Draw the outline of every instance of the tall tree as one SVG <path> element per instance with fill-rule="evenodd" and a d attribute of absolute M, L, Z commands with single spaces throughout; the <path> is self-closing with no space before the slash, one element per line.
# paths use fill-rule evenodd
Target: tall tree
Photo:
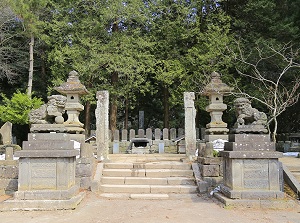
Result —
<path fill-rule="evenodd" d="M 34 57 L 33 59 L 34 51 L 34 45 L 35 37 L 39 32 L 38 30 L 39 18 L 43 13 L 43 11 L 47 3 L 47 0 L 10 0 L 10 4 L 12 7 L 16 15 L 18 16 L 19 20 L 23 22 L 24 30 L 24 31 L 29 38 L 30 39 L 29 46 L 29 59 L 28 78 L 27 93 L 31 98 L 32 91 L 32 87 L 34 67 Z"/>

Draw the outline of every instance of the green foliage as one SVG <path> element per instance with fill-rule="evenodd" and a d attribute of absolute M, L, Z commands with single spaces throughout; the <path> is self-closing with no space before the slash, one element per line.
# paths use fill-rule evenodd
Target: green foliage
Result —
<path fill-rule="evenodd" d="M 2 122 L 6 122 L 8 121 L 14 124 L 19 124 L 21 125 L 28 124 L 28 118 L 29 112 L 33 109 L 40 107 L 43 103 L 40 99 L 35 97 L 31 99 L 26 93 L 21 93 L 20 91 L 16 91 L 18 92 L 14 93 L 11 99 L 7 98 L 4 94 L 1 94 L 2 98 L 3 98 L 2 105 L 0 105 L 0 118 Z"/>

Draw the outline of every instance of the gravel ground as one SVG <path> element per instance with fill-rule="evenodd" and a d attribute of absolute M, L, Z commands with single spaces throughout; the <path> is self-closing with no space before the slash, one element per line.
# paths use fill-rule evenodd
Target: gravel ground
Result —
<path fill-rule="evenodd" d="M 291 210 L 272 210 L 252 209 L 230 208 L 225 208 L 217 201 L 205 195 L 191 199 L 163 200 L 141 200 L 113 199 L 103 198 L 88 191 L 86 196 L 76 210 L 50 211 L 26 211 L 0 212 L 0 223 L 14 223 L 18 222 L 31 223 L 61 223 L 65 222 L 74 223 L 140 223 L 160 223 L 164 222 L 168 223 L 196 223 L 200 222 L 211 223 L 229 223 L 233 222 L 252 223 L 300 223 L 300 206 L 299 201 L 297 207 Z"/>

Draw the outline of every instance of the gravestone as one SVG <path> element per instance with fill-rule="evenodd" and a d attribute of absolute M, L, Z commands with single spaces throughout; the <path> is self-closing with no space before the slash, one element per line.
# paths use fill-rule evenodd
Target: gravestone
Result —
<path fill-rule="evenodd" d="M 144 138 L 145 134 L 144 129 L 138 129 L 138 138 Z"/>
<path fill-rule="evenodd" d="M 132 139 L 135 138 L 135 130 L 134 129 L 130 129 L 129 138 L 130 141 Z"/>
<path fill-rule="evenodd" d="M 0 137 L 2 137 L 2 144 L 4 145 L 8 145 L 12 144 L 12 124 L 11 122 L 7 122 L 1 127 L 0 132 Z"/>
<path fill-rule="evenodd" d="M 121 141 L 125 141 L 125 143 L 128 139 L 128 133 L 127 129 L 123 129 L 122 131 L 122 135 L 121 133 L 122 137 Z"/>
<path fill-rule="evenodd" d="M 144 111 L 139 111 L 139 129 L 144 129 Z"/>

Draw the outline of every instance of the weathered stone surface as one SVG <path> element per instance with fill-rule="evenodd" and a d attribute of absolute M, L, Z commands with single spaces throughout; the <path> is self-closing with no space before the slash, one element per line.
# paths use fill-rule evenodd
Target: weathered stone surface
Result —
<path fill-rule="evenodd" d="M 208 176 L 212 177 L 216 177 L 220 176 L 220 169 L 219 165 L 204 165 L 200 164 L 199 167 L 200 167 L 201 175 L 204 177 L 208 177 Z"/>
<path fill-rule="evenodd" d="M 277 159 L 283 156 L 282 153 L 278 152 L 274 152 L 258 151 L 220 151 L 220 155 L 225 158 L 232 158 L 243 159 L 247 158 L 248 159 L 255 159 L 253 158 L 262 159 L 268 158 L 271 159 Z"/>
<path fill-rule="evenodd" d="M 91 164 L 77 163 L 76 168 L 76 177 L 91 177 L 93 172 L 93 165 Z"/>
<path fill-rule="evenodd" d="M 0 168 L 0 180 L 1 178 L 4 179 L 18 179 L 18 166 L 10 165 L 1 165 Z"/>
<path fill-rule="evenodd" d="M 268 134 L 229 134 L 229 142 L 246 143 L 260 143 L 271 142 L 270 135 Z"/>
<path fill-rule="evenodd" d="M 33 158 L 30 155 L 29 158 L 20 158 L 19 163 L 19 191 L 24 191 L 47 190 L 65 190 L 69 188 L 75 184 L 75 156 L 69 157 L 53 158 L 46 156 L 42 158 Z"/>
<path fill-rule="evenodd" d="M 234 104 L 237 116 L 237 120 L 234 126 L 234 132 L 237 133 L 268 133 L 268 131 L 266 127 L 267 121 L 267 117 L 265 113 L 264 112 L 260 112 L 256 109 L 251 107 L 251 103 L 248 99 L 244 98 L 239 98 L 235 99 Z"/>
<path fill-rule="evenodd" d="M 68 130 L 66 126 L 62 124 L 32 124 L 30 130 L 30 132 L 37 133 L 37 132 L 46 133 L 54 132 L 61 133 L 67 132 Z"/>
<path fill-rule="evenodd" d="M 196 149 L 196 126 L 195 124 L 196 110 L 194 106 L 194 102 L 195 98 L 194 92 L 184 92 L 184 98 L 185 118 L 185 144 L 186 154 L 189 159 L 193 159 L 195 155 Z"/>
<path fill-rule="evenodd" d="M 66 141 L 42 140 L 37 140 L 33 141 L 24 141 L 22 146 L 23 150 L 73 150 L 74 148 L 74 142 L 72 141 Z"/>
<path fill-rule="evenodd" d="M 52 96 L 48 96 L 48 103 L 43 105 L 39 108 L 31 111 L 29 114 L 29 120 L 31 124 L 42 124 L 53 123 L 62 124 L 64 121 L 62 115 L 64 112 L 67 98 L 65 96 L 59 95 L 50 95 Z"/>
<path fill-rule="evenodd" d="M 96 118 L 96 127 L 97 155 L 97 159 L 99 160 L 108 159 L 109 141 L 109 131 L 108 133 L 109 127 L 109 120 L 108 116 L 109 102 L 109 95 L 108 91 L 98 91 L 97 94 L 97 108 L 95 112 Z"/>
<path fill-rule="evenodd" d="M 1 128 L 0 130 L 0 134 L 2 138 L 2 140 L 1 144 L 5 145 L 12 144 L 12 124 L 11 122 L 6 122 Z"/>
<path fill-rule="evenodd" d="M 17 151 L 15 154 L 16 157 L 24 157 L 22 158 L 31 157 L 35 158 L 56 157 L 58 158 L 63 157 L 75 157 L 78 155 L 80 155 L 80 151 L 78 150 L 74 150 L 75 149 L 71 150 L 27 150 Z"/>
<path fill-rule="evenodd" d="M 198 157 L 198 162 L 201 164 L 207 164 L 205 165 L 211 164 L 215 164 L 220 165 L 222 162 L 223 158 L 221 157 Z"/>
<path fill-rule="evenodd" d="M 209 104 L 206 108 L 206 112 L 210 112 L 211 120 L 206 126 L 206 133 L 209 134 L 215 135 L 215 134 L 219 135 L 226 134 L 230 131 L 227 128 L 227 123 L 223 122 L 222 118 L 223 112 L 227 107 L 227 105 L 223 103 L 223 95 L 230 92 L 231 88 L 226 85 L 220 78 L 220 76 L 217 72 L 213 72 L 211 75 L 211 80 L 209 84 L 205 86 L 202 94 L 209 97 Z"/>
<path fill-rule="evenodd" d="M 258 142 L 254 144 L 255 143 L 249 142 L 227 142 L 226 141 L 224 150 L 229 151 L 275 151 L 275 143 L 273 142 Z"/>
<path fill-rule="evenodd" d="M 1 190 L 5 193 L 11 193 L 18 190 L 18 179 L 0 179 L 0 192 Z"/>
<path fill-rule="evenodd" d="M 70 134 L 64 133 L 58 133 L 54 132 L 52 133 L 29 133 L 28 136 L 28 141 L 37 141 L 44 140 L 51 141 L 49 140 L 62 141 L 67 141 L 71 140 L 70 138 Z"/>
<path fill-rule="evenodd" d="M 221 135 L 219 134 L 212 134 L 214 135 L 205 134 L 205 142 L 211 142 L 215 140 L 221 139 L 223 140 L 227 140 L 228 142 L 228 135 L 226 134 Z"/>

